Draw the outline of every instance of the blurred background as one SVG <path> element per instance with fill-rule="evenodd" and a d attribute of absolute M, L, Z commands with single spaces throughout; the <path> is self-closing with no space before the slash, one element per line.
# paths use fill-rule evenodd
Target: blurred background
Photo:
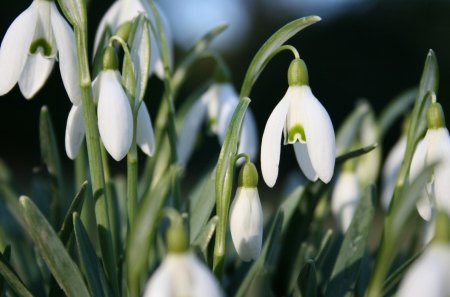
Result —
<path fill-rule="evenodd" d="M 353 108 L 358 99 L 367 98 L 378 114 L 393 97 L 418 83 L 428 49 L 433 49 L 438 57 L 440 72 L 440 89 L 438 99 L 450 117 L 450 7 L 450 1 L 446 0 L 248 0 L 159 0 L 159 4 L 169 19 L 176 45 L 175 61 L 179 61 L 185 52 L 205 33 L 217 24 L 225 22 L 229 24 L 227 31 L 220 36 L 214 44 L 215 49 L 222 54 L 232 70 L 234 86 L 239 90 L 247 68 L 253 56 L 267 38 L 279 28 L 291 20 L 308 15 L 318 15 L 322 17 L 322 21 L 302 31 L 288 42 L 296 47 L 308 66 L 312 91 L 328 111 L 336 130 L 345 117 Z M 30 101 L 24 99 L 17 87 L 0 99 L 0 159 L 4 160 L 24 187 L 28 187 L 33 168 L 41 165 L 38 138 L 38 121 L 40 107 L 48 105 L 60 145 L 61 156 L 70 175 L 72 166 L 64 151 L 64 134 L 70 103 L 63 88 L 58 67 L 55 67 L 49 80 L 37 95 Z M 260 137 L 270 112 L 285 93 L 287 86 L 287 68 L 292 56 L 286 52 L 275 58 L 264 71 L 253 89 L 251 106 L 257 120 Z M 202 147 L 196 151 L 189 166 L 194 170 L 199 170 L 217 160 L 219 148 L 216 138 L 210 137 L 202 141 Z M 5 1 L 0 10 L 0 39 L 4 35 L 11 21 L 31 4 L 31 0 Z M 181 93 L 180 102 L 198 85 L 210 77 L 214 66 L 209 62 L 198 63 Z M 91 43 L 102 15 L 113 2 L 108 0 L 92 0 L 89 9 Z M 153 118 L 159 105 L 162 83 L 153 77 L 150 84 L 146 101 Z M 283 173 L 298 169 L 292 149 L 283 148 L 280 166 Z M 385 145 L 390 146 L 399 135 L 399 129 L 392 129 L 385 140 Z M 116 170 L 125 171 L 126 163 L 122 161 Z M 205 151 L 209 157 L 205 159 Z"/>

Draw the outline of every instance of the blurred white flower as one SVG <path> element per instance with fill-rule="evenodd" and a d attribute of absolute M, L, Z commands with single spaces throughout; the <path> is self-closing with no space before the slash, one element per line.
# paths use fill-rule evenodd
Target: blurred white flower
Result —
<path fill-rule="evenodd" d="M 350 225 L 359 202 L 361 194 L 359 189 L 359 185 L 357 175 L 352 171 L 342 171 L 337 178 L 335 186 L 332 193 L 331 203 L 332 211 L 341 231 L 345 233 Z"/>
<path fill-rule="evenodd" d="M 264 181 L 270 188 L 275 185 L 278 175 L 280 156 L 280 141 L 282 132 L 284 131 L 284 144 L 293 144 L 296 157 L 303 174 L 311 181 L 315 181 L 319 178 L 325 183 L 329 182 L 333 176 L 336 151 L 334 127 L 326 110 L 312 93 L 310 88 L 307 68 L 303 60 L 296 58 L 291 62 L 288 72 L 288 80 L 289 86 L 285 95 L 276 106 L 269 117 L 264 130 L 261 146 L 261 168 Z"/>
<path fill-rule="evenodd" d="M 116 0 L 111 6 L 105 14 L 102 19 L 97 30 L 94 43 L 94 54 L 98 49 L 99 43 L 106 26 L 109 26 L 113 33 L 125 22 L 130 21 L 140 13 L 144 13 L 152 24 L 153 26 L 157 26 L 151 9 L 146 1 L 134 0 Z M 162 80 L 164 76 L 164 68 L 160 51 L 157 40 L 153 31 L 150 29 L 150 41 L 151 51 L 150 66 L 150 75 L 154 73 Z M 166 41 L 167 48 L 169 52 L 169 64 L 172 68 L 173 58 L 173 51 L 172 36 L 169 24 L 161 9 L 155 3 L 160 16 Z"/>
<path fill-rule="evenodd" d="M 55 60 L 59 60 L 60 72 L 64 86 L 72 103 L 78 105 L 81 100 L 81 96 L 78 67 L 76 57 L 76 49 L 74 33 L 66 21 L 59 12 L 54 2 L 45 0 L 34 0 L 28 8 L 15 19 L 8 29 L 1 44 L 0 53 L 0 95 L 8 93 L 17 82 L 24 97 L 30 99 L 39 91 L 49 76 L 54 64 Z"/>
<path fill-rule="evenodd" d="M 234 246 L 240 258 L 244 261 L 256 260 L 260 253 L 262 244 L 263 228 L 263 213 L 257 188 L 238 187 L 230 209 L 230 230 Z"/>
<path fill-rule="evenodd" d="M 406 149 L 406 144 L 407 140 L 406 135 L 402 135 L 396 143 L 388 154 L 385 161 L 382 172 L 382 180 L 381 203 L 386 212 L 389 208 L 394 191 L 397 178 L 404 156 Z"/>
<path fill-rule="evenodd" d="M 221 290 L 214 276 L 206 266 L 202 263 L 190 252 L 185 252 L 181 253 L 169 253 L 164 260 L 161 265 L 154 273 L 148 281 L 143 296 L 146 297 L 178 297 L 185 296 L 208 297 L 215 297 L 222 296 Z"/>
<path fill-rule="evenodd" d="M 450 270 L 450 246 L 441 244 L 432 244 L 409 269 L 400 285 L 397 297 L 404 297 L 425 296 L 430 297 L 446 297 L 450 295 L 450 284 L 449 280 Z"/>
<path fill-rule="evenodd" d="M 206 118 L 209 124 L 210 129 L 218 138 L 221 145 L 224 142 L 227 130 L 234 112 L 239 102 L 239 97 L 234 88 L 230 83 L 217 83 L 210 86 L 206 92 L 195 102 L 189 110 L 186 115 L 179 134 L 178 147 L 178 160 L 180 164 L 186 164 L 190 157 L 194 148 L 196 136 Z M 248 109 L 245 116 L 241 132 L 239 143 L 238 153 L 247 153 L 253 161 L 256 156 L 257 152 L 257 129 L 254 117 L 250 109 Z"/>

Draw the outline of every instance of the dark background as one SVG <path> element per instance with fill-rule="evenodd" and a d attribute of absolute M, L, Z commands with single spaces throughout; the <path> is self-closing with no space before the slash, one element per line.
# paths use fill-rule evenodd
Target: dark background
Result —
<path fill-rule="evenodd" d="M 306 29 L 288 42 L 297 47 L 309 70 L 311 89 L 328 111 L 336 129 L 345 117 L 352 109 L 359 98 L 367 98 L 378 114 L 389 100 L 406 89 L 416 85 L 419 80 L 426 55 L 429 49 L 433 49 L 438 57 L 440 72 L 440 89 L 438 98 L 448 115 L 450 108 L 450 88 L 448 84 L 450 72 L 450 1 L 397 1 L 393 0 L 377 1 L 348 1 L 339 7 L 339 11 L 327 11 L 327 5 L 335 9 L 331 2 L 318 0 L 319 6 L 310 5 L 305 8 L 275 10 L 263 1 L 243 1 L 247 12 L 251 15 L 249 33 L 236 45 L 231 42 L 223 53 L 232 70 L 234 85 L 239 89 L 248 66 L 253 56 L 265 40 L 279 28 L 289 21 L 306 15 L 316 14 L 324 16 L 322 21 Z M 40 107 L 48 105 L 54 123 L 65 167 L 71 173 L 71 165 L 64 151 L 64 132 L 70 105 L 59 74 L 59 68 L 56 63 L 49 80 L 32 100 L 24 100 L 17 86 L 0 100 L 0 158 L 4 160 L 24 187 L 28 186 L 33 167 L 41 165 L 38 138 L 38 120 Z M 284 53 L 271 62 L 253 88 L 251 107 L 256 115 L 260 136 L 270 113 L 287 88 L 286 73 L 291 57 L 288 53 Z M 18 0 L 2 2 L 0 10 L 0 39 L 4 35 L 9 25 L 31 2 Z M 183 90 L 181 99 L 194 87 L 209 78 L 213 70 L 212 64 L 206 62 L 198 64 Z M 206 151 L 210 152 L 211 163 L 218 154 L 219 147 L 216 140 L 211 137 L 204 140 L 204 146 L 194 154 L 194 158 L 190 165 L 193 169 L 203 167 L 206 162 L 203 156 Z M 163 84 L 156 79 L 152 79 L 146 100 L 154 120 Z M 91 28 L 95 27 L 112 1 L 91 0 L 89 15 Z M 292 150 L 282 149 L 281 172 L 297 168 Z M 391 145 L 398 135 L 398 129 L 393 129 L 387 136 L 386 144 Z M 177 62 L 185 51 L 178 46 L 175 53 Z M 121 171 L 125 168 L 123 160 L 118 166 Z M 195 5 L 201 6 L 201 1 L 193 1 Z M 91 42 L 95 32 L 91 29 Z"/>

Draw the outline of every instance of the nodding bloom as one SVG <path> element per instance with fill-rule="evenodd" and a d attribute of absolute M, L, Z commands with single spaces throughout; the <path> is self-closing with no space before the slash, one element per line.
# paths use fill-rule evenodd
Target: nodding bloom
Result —
<path fill-rule="evenodd" d="M 274 186 L 278 176 L 280 153 L 280 139 L 284 130 L 284 144 L 293 144 L 296 157 L 301 170 L 308 179 L 314 181 L 320 179 L 326 183 L 330 181 L 334 172 L 335 156 L 335 136 L 333 126 L 328 113 L 312 93 L 309 84 L 306 66 L 302 59 L 294 59 L 289 67 L 288 74 L 289 87 L 286 93 L 270 115 L 264 130 L 261 147 L 261 168 L 264 181 L 270 187 Z"/>
<path fill-rule="evenodd" d="M 447 244 L 431 244 L 420 257 L 411 267 L 407 272 L 400 286 L 397 296 L 402 297 L 420 296 L 437 297 L 446 297 L 450 295 L 450 284 L 448 280 L 450 273 L 450 246 Z"/>
<path fill-rule="evenodd" d="M 178 147 L 178 159 L 179 163 L 185 165 L 188 161 L 193 151 L 197 134 L 206 118 L 212 133 L 218 136 L 220 144 L 224 142 L 227 130 L 234 112 L 239 102 L 239 97 L 234 88 L 230 83 L 215 83 L 209 87 L 207 91 L 195 102 L 186 114 L 179 136 Z M 254 117 L 250 109 L 248 109 L 243 122 L 239 144 L 238 153 L 247 153 L 253 161 L 257 153 L 257 130 Z"/>
<path fill-rule="evenodd" d="M 94 95 L 94 99 L 97 104 L 98 129 L 103 143 L 109 154 L 118 162 L 125 157 L 129 150 L 132 143 L 133 133 L 133 116 L 129 100 L 122 86 L 120 73 L 117 70 L 117 58 L 114 48 L 110 47 L 105 51 L 105 55 L 109 55 L 111 63 L 107 62 L 93 83 Z M 70 159 L 74 159 L 78 153 L 85 134 L 85 129 L 83 117 L 82 104 L 72 107 L 67 120 L 65 142 L 66 152 Z M 150 156 L 154 153 L 154 136 L 150 116 L 144 102 L 142 102 L 137 113 L 136 142 L 143 152 Z M 108 57 L 103 59 L 108 62 Z"/>
<path fill-rule="evenodd" d="M 263 228 L 263 213 L 257 188 L 258 176 L 256 168 L 251 162 L 246 162 L 241 169 L 238 180 L 238 186 L 235 197 L 230 208 L 230 230 L 234 246 L 240 258 L 244 261 L 256 260 L 260 253 L 262 244 Z"/>
<path fill-rule="evenodd" d="M 164 260 L 148 281 L 144 292 L 143 297 L 175 297 L 188 296 L 211 297 L 218 297 L 223 296 L 222 292 L 214 276 L 211 272 L 202 262 L 197 259 L 193 253 L 188 251 L 188 245 L 185 233 L 176 223 L 169 228 L 167 236 L 168 253 Z"/>
<path fill-rule="evenodd" d="M 18 81 L 20 90 L 25 98 L 30 99 L 39 91 L 51 73 L 55 60 L 59 60 L 60 72 L 64 86 L 72 103 L 78 105 L 81 100 L 81 96 L 78 67 L 76 60 L 76 49 L 74 33 L 69 25 L 59 12 L 54 2 L 46 0 L 34 0 L 28 8 L 15 19 L 8 29 L 1 44 L 0 57 L 0 96 L 8 93 Z"/>
<path fill-rule="evenodd" d="M 94 47 L 94 52 L 97 51 L 103 33 L 108 25 L 113 33 L 124 23 L 130 21 L 140 13 L 144 13 L 151 23 L 156 27 L 156 23 L 151 9 L 146 1 L 134 0 L 117 0 L 110 7 L 101 20 L 95 36 Z M 151 48 L 150 69 L 150 74 L 155 73 L 162 80 L 164 76 L 164 68 L 160 51 L 157 40 L 154 34 L 150 29 L 150 44 Z M 170 27 L 168 22 L 161 9 L 157 6 L 166 41 L 167 48 L 169 52 L 169 64 L 172 65 L 173 55 L 173 47 Z"/>
<path fill-rule="evenodd" d="M 340 229 L 344 234 L 350 225 L 359 202 L 361 195 L 357 175 L 352 171 L 344 169 L 337 178 L 332 194 L 331 203 L 332 211 L 338 223 Z"/>
<path fill-rule="evenodd" d="M 422 199 L 418 202 L 417 206 L 419 213 L 426 221 L 432 218 L 435 208 L 443 210 L 450 214 L 450 200 L 448 195 L 450 191 L 450 139 L 449 132 L 445 125 L 445 117 L 441 105 L 434 101 L 429 106 L 427 112 L 427 131 L 424 138 L 418 143 L 412 159 L 410 171 L 410 182 L 419 175 L 426 166 L 435 165 L 431 180 L 426 189 Z"/>

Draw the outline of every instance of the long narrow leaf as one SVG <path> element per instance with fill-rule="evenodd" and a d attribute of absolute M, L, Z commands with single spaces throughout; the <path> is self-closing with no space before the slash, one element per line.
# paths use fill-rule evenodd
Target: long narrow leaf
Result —
<path fill-rule="evenodd" d="M 73 229 L 73 226 L 72 221 L 73 223 L 72 217 L 74 212 L 80 213 L 82 209 L 86 190 L 88 184 L 86 180 L 81 186 L 80 190 L 78 192 L 74 198 L 71 205 L 68 210 L 60 230 L 59 230 L 58 234 L 60 238 L 63 243 L 67 243 L 68 240 Z"/>
<path fill-rule="evenodd" d="M 7 259 L 4 254 L 0 253 L 0 273 L 4 280 L 5 281 L 7 282 L 9 286 L 18 296 L 23 297 L 33 297 L 33 296 L 14 270 L 10 265 Z M 0 291 L 1 294 L 3 292 L 1 291 Z"/>

